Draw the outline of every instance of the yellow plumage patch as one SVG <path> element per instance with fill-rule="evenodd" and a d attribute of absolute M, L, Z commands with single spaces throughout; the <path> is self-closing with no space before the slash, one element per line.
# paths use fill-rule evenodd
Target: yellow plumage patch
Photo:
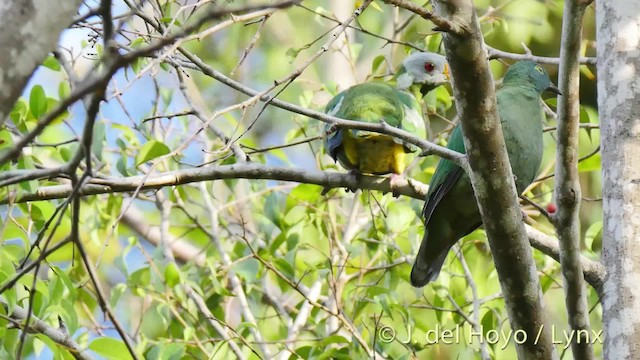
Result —
<path fill-rule="evenodd" d="M 384 174 L 389 173 L 402 174 L 406 166 L 405 159 L 406 153 L 403 145 L 395 142 L 391 137 L 385 135 L 373 133 L 363 136 L 353 137 L 349 131 L 346 131 L 343 140 L 343 146 L 345 154 L 351 164 L 356 164 L 360 172 L 372 174 Z"/>

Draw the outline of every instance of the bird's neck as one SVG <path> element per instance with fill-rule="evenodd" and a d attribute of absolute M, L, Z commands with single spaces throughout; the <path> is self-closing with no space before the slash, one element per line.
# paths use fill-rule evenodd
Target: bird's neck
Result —
<path fill-rule="evenodd" d="M 534 84 L 529 81 L 525 79 L 519 80 L 521 79 L 509 79 L 511 80 L 507 82 L 502 84 L 502 87 L 514 87 L 524 89 L 528 91 L 531 91 L 539 95 L 542 93 L 538 90 Z"/>

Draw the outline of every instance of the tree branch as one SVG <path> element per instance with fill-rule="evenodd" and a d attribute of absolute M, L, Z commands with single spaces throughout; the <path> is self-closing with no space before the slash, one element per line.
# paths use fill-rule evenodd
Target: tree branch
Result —
<path fill-rule="evenodd" d="M 423 151 L 423 155 L 434 154 L 452 161 L 464 169 L 468 169 L 466 158 L 462 155 L 445 147 L 439 146 L 407 132 L 391 126 L 385 123 L 369 123 L 343 119 L 332 116 L 316 111 L 304 108 L 272 97 L 268 95 L 261 95 L 259 100 L 280 108 L 286 110 L 313 118 L 329 124 L 335 124 L 342 128 L 365 130 L 381 133 L 393 136 L 418 147 Z M 192 63 L 185 62 L 178 65 L 193 69 L 198 70 L 230 87 L 250 96 L 257 96 L 261 93 L 233 80 L 216 70 L 207 65 L 194 55 L 185 51 L 183 53 Z"/>
<path fill-rule="evenodd" d="M 512 329 L 525 331 L 528 337 L 524 343 L 516 343 L 518 359 L 558 359 L 557 354 L 553 345 L 550 329 L 546 316 L 537 271 L 522 220 L 512 173 L 504 141 L 496 104 L 493 79 L 488 64 L 486 51 L 472 0 L 439 0 L 435 2 L 436 12 L 471 30 L 468 36 L 460 37 L 443 34 L 446 52 L 452 72 L 454 93 L 463 131 L 467 155 L 471 169 L 470 176 L 499 277 Z"/>
<path fill-rule="evenodd" d="M 155 246 L 159 246 L 161 242 L 160 229 L 156 226 L 152 226 L 142 213 L 134 207 L 130 207 L 122 216 L 122 223 L 126 225 L 139 236 Z M 168 242 L 168 246 L 176 260 L 183 263 L 192 262 L 201 267 L 205 266 L 206 257 L 203 250 L 197 248 L 188 242 L 183 241 L 172 237 Z"/>
<path fill-rule="evenodd" d="M 381 191 L 385 193 L 392 192 L 388 178 L 368 175 L 362 175 L 358 183 L 352 175 L 342 173 L 267 166 L 253 163 L 246 164 L 213 166 L 203 168 L 174 171 L 152 175 L 147 178 L 144 185 L 139 184 L 145 176 L 137 176 L 112 180 L 96 179 L 100 184 L 86 184 L 78 192 L 82 196 L 121 192 L 132 192 L 139 188 L 145 190 L 173 186 L 202 181 L 238 178 L 289 181 L 320 185 L 326 189 L 339 188 L 356 188 Z M 71 184 L 40 187 L 34 194 L 25 194 L 10 200 L 15 203 L 59 199 L 68 197 L 72 190 Z M 159 243 L 159 229 L 143 224 L 141 215 L 131 208 L 122 216 L 122 221 L 138 234 L 154 244 Z M 557 240 L 540 232 L 532 233 L 531 228 L 527 227 L 532 246 L 559 261 L 559 247 Z M 599 292 L 606 275 L 600 264 L 582 257 L 585 279 Z M 428 186 L 413 179 L 408 179 L 398 187 L 398 193 L 415 199 L 424 200 Z M 171 241 L 175 258 L 185 261 L 201 261 L 198 250 L 186 244 Z M 0 204 L 7 204 L 11 198 L 1 198 Z"/>
<path fill-rule="evenodd" d="M 327 190 L 339 187 L 348 188 L 360 188 L 387 192 L 391 191 L 389 178 L 377 176 L 363 175 L 357 178 L 350 174 L 333 172 L 270 166 L 253 163 L 214 166 L 166 172 L 147 175 L 142 175 L 123 178 L 111 178 L 105 179 L 93 178 L 78 191 L 81 196 L 134 191 L 140 187 L 140 190 L 157 189 L 164 187 L 218 179 L 232 179 L 237 178 L 278 180 L 314 184 L 322 186 Z M 65 198 L 71 194 L 72 188 L 70 184 L 40 187 L 35 193 L 29 194 L 24 193 L 14 197 L 0 198 L 0 204 L 14 203 Z M 396 191 L 400 194 L 422 199 L 426 195 L 427 186 L 415 180 L 411 179 L 399 183 Z"/>
<path fill-rule="evenodd" d="M 21 329 L 25 332 L 37 332 L 47 337 L 56 343 L 67 349 L 74 358 L 78 360 L 91 360 L 92 358 L 87 352 L 85 348 L 74 341 L 64 327 L 64 324 L 59 316 L 58 320 L 61 326 L 60 328 L 55 328 L 47 323 L 39 319 L 33 315 L 31 315 L 31 320 L 27 329 Z M 20 306 L 15 306 L 9 316 L 10 319 L 14 320 L 16 325 L 20 325 L 28 317 L 28 311 Z M 4 301 L 0 301 L 0 305 L 7 309 L 7 305 Z"/>
<path fill-rule="evenodd" d="M 544 233 L 528 225 L 525 225 L 530 244 L 535 248 L 545 254 L 557 261 L 560 262 L 560 247 L 558 239 Z M 596 291 L 599 295 L 600 298 L 602 298 L 603 285 L 606 277 L 606 269 L 600 262 L 592 260 L 583 255 L 580 258 L 583 277 Z"/>
<path fill-rule="evenodd" d="M 447 32 L 457 35 L 464 35 L 468 33 L 468 30 L 463 25 L 450 21 L 443 17 L 437 15 L 423 7 L 411 2 L 407 0 L 383 0 L 383 2 L 405 9 L 416 14 L 426 20 L 430 21 L 437 26 L 432 30 Z"/>
<path fill-rule="evenodd" d="M 640 359 L 640 345 L 637 341 L 640 336 L 640 294 L 637 289 L 640 279 L 640 179 L 640 119 L 637 112 L 640 107 L 640 77 L 637 72 L 640 67 L 640 53 L 638 49 L 638 30 L 640 26 L 640 4 L 633 0 L 595 1 L 596 10 L 598 69 L 598 106 L 601 128 L 602 160 L 603 221 L 602 238 L 602 260 L 608 274 L 603 291 L 603 326 L 606 334 L 603 347 L 604 359 Z"/>
<path fill-rule="evenodd" d="M 557 151 L 556 159 L 555 200 L 559 210 L 553 217 L 553 222 L 560 241 L 560 258 L 569 326 L 576 335 L 570 340 L 574 359 L 595 359 L 591 342 L 589 341 L 590 327 L 586 288 L 583 280 L 581 262 L 580 206 L 581 192 L 578 169 L 578 154 L 580 114 L 579 81 L 580 77 L 579 60 L 581 41 L 582 24 L 586 6 L 576 1 L 565 1 L 563 19 L 559 75 L 559 87 L 563 94 L 558 100 Z"/>
<path fill-rule="evenodd" d="M 0 91 L 0 126 L 4 124 L 7 117 L 35 69 L 40 65 L 50 51 L 54 50 L 60 34 L 71 22 L 83 0 L 57 0 L 47 1 L 23 0 L 6 2 L 0 8 L 0 17 L 5 28 L 13 30 L 0 32 L 0 46 L 3 50 L 0 54 L 0 81 L 3 85 Z"/>
<path fill-rule="evenodd" d="M 512 53 L 500 50 L 487 45 L 485 45 L 490 59 L 504 58 L 508 59 L 521 61 L 522 60 L 528 60 L 533 61 L 539 63 L 555 65 L 560 65 L 561 61 L 561 57 L 551 57 L 537 56 L 530 53 L 520 54 Z M 598 59 L 594 57 L 579 57 L 579 64 L 592 65 L 596 65 Z"/>

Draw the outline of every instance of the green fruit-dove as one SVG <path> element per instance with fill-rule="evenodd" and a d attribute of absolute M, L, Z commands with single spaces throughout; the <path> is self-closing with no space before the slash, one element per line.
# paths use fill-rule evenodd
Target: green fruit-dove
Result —
<path fill-rule="evenodd" d="M 458 240 L 483 225 L 469 177 L 461 168 L 448 160 L 441 159 L 431 180 L 423 211 L 425 233 L 409 279 L 414 287 L 421 287 L 436 279 L 442 267 L 449 250 Z M 540 97 L 546 89 L 560 95 L 559 90 L 551 81 L 545 70 L 534 62 L 522 61 L 511 66 L 505 74 L 502 87 L 496 93 L 498 111 L 500 116 L 503 134 L 518 193 L 523 192 L 536 176 L 540 166 L 543 152 L 543 123 L 544 115 Z M 448 148 L 464 154 L 465 150 L 460 124 L 453 130 L 448 143 Z"/>
<path fill-rule="evenodd" d="M 425 125 L 420 106 L 415 97 L 410 92 L 423 94 L 449 80 L 448 65 L 444 56 L 434 53 L 418 52 L 406 58 L 395 77 L 397 87 L 383 82 L 369 82 L 353 86 L 335 96 L 327 105 L 325 110 L 327 114 L 346 119 L 376 123 L 383 121 L 392 126 L 425 137 Z M 345 168 L 356 173 L 383 174 L 392 173 L 396 175 L 402 174 L 406 166 L 404 153 L 411 152 L 411 146 L 388 135 L 361 130 L 339 129 L 326 140 L 327 153 Z"/>

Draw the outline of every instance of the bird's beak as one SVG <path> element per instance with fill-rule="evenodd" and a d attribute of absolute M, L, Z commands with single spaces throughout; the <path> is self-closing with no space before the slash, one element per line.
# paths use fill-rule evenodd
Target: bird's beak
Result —
<path fill-rule="evenodd" d="M 562 96 L 562 92 L 559 89 L 555 84 L 551 83 L 551 85 L 545 90 L 548 90 L 558 95 Z"/>
<path fill-rule="evenodd" d="M 443 74 L 448 82 L 449 80 L 450 82 L 450 73 L 449 66 L 446 62 L 444 66 Z"/>

